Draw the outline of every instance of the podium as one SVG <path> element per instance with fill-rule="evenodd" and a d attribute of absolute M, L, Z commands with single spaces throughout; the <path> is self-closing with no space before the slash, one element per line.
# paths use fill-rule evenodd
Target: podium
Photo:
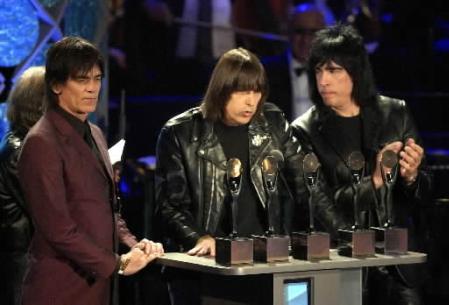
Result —
<path fill-rule="evenodd" d="M 312 262 L 290 258 L 288 262 L 268 263 L 254 263 L 253 265 L 227 266 L 216 264 L 214 258 L 189 256 L 183 253 L 167 253 L 155 261 L 159 264 L 201 273 L 201 297 L 203 305 L 256 305 L 281 305 L 296 304 L 319 305 L 362 305 L 362 267 L 369 267 L 421 263 L 426 262 L 426 254 L 415 252 L 409 252 L 405 255 L 390 256 L 377 254 L 373 257 L 361 259 L 339 256 L 336 249 L 331 249 L 330 259 L 317 262 Z"/>

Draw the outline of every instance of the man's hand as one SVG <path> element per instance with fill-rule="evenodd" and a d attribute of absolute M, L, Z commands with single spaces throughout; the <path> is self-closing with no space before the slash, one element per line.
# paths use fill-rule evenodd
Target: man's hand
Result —
<path fill-rule="evenodd" d="M 162 245 L 159 243 L 155 243 L 151 241 L 146 239 L 142 239 L 142 240 L 132 247 L 132 248 L 128 253 L 121 255 L 121 261 L 126 262 L 126 267 L 123 271 L 123 275 L 130 275 L 134 274 L 139 271 L 143 268 L 150 262 L 157 258 L 163 256 L 164 252 Z"/>
<path fill-rule="evenodd" d="M 404 148 L 400 153 L 400 162 L 399 160 L 400 168 L 400 174 L 403 178 L 406 183 L 409 184 L 413 183 L 415 181 L 418 174 L 418 169 L 422 161 L 424 153 L 424 149 L 416 143 L 414 139 L 408 138 L 405 144 Z"/>
<path fill-rule="evenodd" d="M 400 152 L 403 146 L 403 143 L 399 141 L 395 141 L 384 146 L 381 151 L 377 153 L 376 160 L 376 167 L 374 172 L 372 176 L 372 180 L 374 185 L 376 189 L 380 188 L 383 184 L 383 181 L 381 169 L 381 165 L 380 163 L 382 158 L 382 154 L 387 150 L 391 150 L 397 154 Z"/>
<path fill-rule="evenodd" d="M 135 244 L 133 248 L 138 248 L 143 251 L 146 255 L 154 254 L 158 254 L 160 256 L 164 254 L 164 250 L 162 244 L 158 243 L 156 243 L 145 238 Z"/>
<path fill-rule="evenodd" d="M 197 256 L 204 256 L 209 254 L 209 255 L 214 257 L 215 255 L 215 240 L 212 236 L 207 235 L 200 238 L 194 248 L 193 248 L 187 252 L 187 254 Z"/>

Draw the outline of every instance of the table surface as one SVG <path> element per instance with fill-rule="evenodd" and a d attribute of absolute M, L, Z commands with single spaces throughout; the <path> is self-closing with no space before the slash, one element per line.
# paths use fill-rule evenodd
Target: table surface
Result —
<path fill-rule="evenodd" d="M 157 259 L 156 263 L 167 266 L 208 273 L 226 275 L 249 275 L 273 273 L 280 273 L 304 271 L 313 271 L 335 269 L 345 269 L 367 267 L 407 264 L 423 263 L 427 260 L 427 255 L 423 253 L 413 252 L 409 252 L 405 255 L 398 255 L 394 256 L 377 254 L 373 257 L 365 258 L 361 259 L 357 258 L 346 257 L 338 255 L 336 249 L 330 250 L 330 259 L 317 262 L 312 262 L 294 259 L 290 256 L 289 261 L 273 263 L 261 263 L 257 262 L 250 265 L 246 265 L 224 266 L 216 263 L 214 257 L 198 257 L 176 252 L 167 253 L 162 257 Z"/>

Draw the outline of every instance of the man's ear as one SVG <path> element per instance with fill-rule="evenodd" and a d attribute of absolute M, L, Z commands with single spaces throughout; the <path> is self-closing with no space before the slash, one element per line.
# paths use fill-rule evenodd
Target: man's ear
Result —
<path fill-rule="evenodd" d="M 61 86 L 58 84 L 54 84 L 56 85 L 52 85 L 52 92 L 57 95 L 60 95 L 62 91 Z"/>

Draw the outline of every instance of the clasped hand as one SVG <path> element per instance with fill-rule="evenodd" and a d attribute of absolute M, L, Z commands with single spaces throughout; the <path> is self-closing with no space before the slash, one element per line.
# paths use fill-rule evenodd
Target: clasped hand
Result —
<path fill-rule="evenodd" d="M 160 243 L 156 243 L 146 239 L 143 239 L 133 246 L 129 252 L 121 256 L 121 260 L 129 260 L 128 264 L 123 272 L 124 275 L 131 275 L 137 272 L 146 266 L 150 262 L 164 254 L 164 249 Z"/>
<path fill-rule="evenodd" d="M 416 143 L 414 139 L 408 138 L 405 143 L 405 146 L 402 142 L 398 141 L 390 143 L 383 147 L 381 151 L 377 154 L 376 161 L 376 168 L 372 176 L 373 182 L 376 188 L 382 187 L 383 183 L 381 168 L 381 164 L 380 164 L 383 152 L 387 150 L 391 150 L 397 154 L 399 154 L 399 173 L 406 183 L 411 183 L 415 181 L 418 174 L 418 170 L 423 158 L 424 153 L 424 149 Z"/>

